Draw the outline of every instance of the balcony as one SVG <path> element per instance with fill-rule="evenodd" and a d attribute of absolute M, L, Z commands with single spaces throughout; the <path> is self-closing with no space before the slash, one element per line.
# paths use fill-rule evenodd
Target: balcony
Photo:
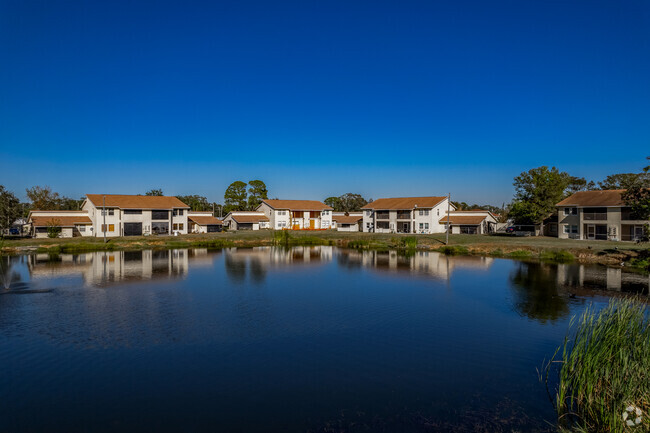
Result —
<path fill-rule="evenodd" d="M 389 218 L 389 212 L 376 212 L 375 214 L 375 218 L 378 220 L 388 220 Z"/>
<path fill-rule="evenodd" d="M 400 220 L 410 220 L 411 218 L 411 213 L 409 212 L 398 212 L 397 215 L 397 219 Z"/>
<path fill-rule="evenodd" d="M 607 213 L 601 213 L 603 212 L 595 213 L 590 213 L 584 212 L 583 215 L 583 220 L 588 221 L 606 221 L 607 219 Z"/>

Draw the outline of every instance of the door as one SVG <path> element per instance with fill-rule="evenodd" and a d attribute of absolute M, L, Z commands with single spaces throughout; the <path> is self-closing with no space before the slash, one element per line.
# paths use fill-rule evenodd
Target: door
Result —
<path fill-rule="evenodd" d="M 634 229 L 634 233 L 633 240 L 641 240 L 643 237 L 644 233 L 643 226 L 635 226 Z"/>
<path fill-rule="evenodd" d="M 587 239 L 591 240 L 595 239 L 595 225 L 591 224 L 590 224 L 588 225 L 587 226 Z"/>
<path fill-rule="evenodd" d="M 124 236 L 141 236 L 142 234 L 142 223 L 124 223 Z"/>
<path fill-rule="evenodd" d="M 310 222 L 310 229 L 313 229 L 311 230 L 315 229 L 315 225 L 316 221 L 313 219 L 311 219 Z"/>

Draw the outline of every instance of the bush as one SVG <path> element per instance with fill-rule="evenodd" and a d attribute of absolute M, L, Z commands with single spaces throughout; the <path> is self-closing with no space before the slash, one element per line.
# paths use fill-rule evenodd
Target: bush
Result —
<path fill-rule="evenodd" d="M 560 250 L 556 251 L 544 251 L 540 253 L 540 259 L 544 261 L 548 261 L 558 263 L 569 263 L 575 260 L 575 256 L 571 253 L 565 250 Z"/>
<path fill-rule="evenodd" d="M 412 249 L 416 249 L 418 241 L 417 237 L 411 236 L 407 236 L 409 237 L 404 237 L 399 239 L 398 246 L 399 248 Z"/>
<path fill-rule="evenodd" d="M 512 252 L 508 253 L 508 257 L 516 259 L 529 259 L 532 257 L 532 253 L 530 251 L 526 250 L 517 250 Z"/>
<path fill-rule="evenodd" d="M 62 230 L 61 228 L 61 224 L 60 220 L 54 220 L 48 221 L 47 226 L 47 232 L 48 238 L 58 238 Z"/>
<path fill-rule="evenodd" d="M 469 251 L 466 247 L 462 246 L 444 246 L 438 249 L 437 250 L 437 251 L 446 255 L 468 255 Z"/>
<path fill-rule="evenodd" d="M 559 381 L 555 395 L 556 410 L 561 422 L 560 427 L 566 431 L 611 432 L 630 431 L 628 420 L 634 423 L 638 415 L 637 408 L 642 412 L 641 419 L 636 431 L 648 431 L 650 427 L 650 379 L 650 320 L 645 304 L 633 299 L 611 300 L 606 308 L 598 312 L 590 305 L 580 317 L 574 334 L 567 336 L 546 367 L 546 379 L 547 387 L 552 366 L 559 366 Z M 628 411 L 627 419 L 622 415 Z"/>

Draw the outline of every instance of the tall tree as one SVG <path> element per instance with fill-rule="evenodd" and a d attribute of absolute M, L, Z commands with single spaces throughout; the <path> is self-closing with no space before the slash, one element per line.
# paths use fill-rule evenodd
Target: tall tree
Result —
<path fill-rule="evenodd" d="M 255 210 L 264 199 L 268 199 L 268 191 L 266 186 L 264 182 L 260 180 L 252 180 L 248 182 L 249 187 L 248 192 L 248 206 L 249 210 Z"/>
<path fill-rule="evenodd" d="M 58 209 L 65 210 L 79 210 L 84 200 L 83 197 L 77 200 L 69 197 L 64 196 L 59 198 Z"/>
<path fill-rule="evenodd" d="M 568 173 L 559 171 L 556 167 L 549 168 L 545 165 L 522 173 L 514 179 L 515 193 L 514 201 L 509 215 L 519 224 L 535 224 L 540 223 L 555 211 L 555 204 L 565 197 L 572 178 Z"/>
<path fill-rule="evenodd" d="M 332 207 L 334 211 L 339 212 L 341 211 L 342 206 L 341 201 L 339 197 L 329 197 L 324 200 L 324 203 L 328 206 Z"/>
<path fill-rule="evenodd" d="M 26 190 L 27 196 L 31 204 L 31 209 L 40 210 L 56 210 L 60 208 L 60 200 L 61 198 L 58 193 L 52 191 L 49 186 L 39 187 L 41 186 L 35 186 Z"/>
<path fill-rule="evenodd" d="M 604 180 L 598 183 L 599 190 L 627 189 L 636 185 L 643 187 L 650 187 L 650 176 L 645 172 L 640 173 L 620 173 L 607 176 Z"/>
<path fill-rule="evenodd" d="M 568 193 L 571 194 L 581 191 L 590 191 L 596 189 L 596 184 L 592 181 L 588 181 L 584 178 L 579 177 L 569 176 L 567 190 Z"/>
<path fill-rule="evenodd" d="M 630 185 L 622 195 L 622 197 L 626 205 L 630 207 L 633 218 L 641 220 L 650 220 L 650 186 L 643 182 L 637 182 L 636 184 Z M 650 177 L 650 166 L 648 166 L 643 169 L 643 175 Z M 648 225 L 646 225 L 646 233 L 648 230 Z M 650 161 L 650 156 L 646 158 Z"/>
<path fill-rule="evenodd" d="M 206 197 L 198 195 L 180 195 L 175 197 L 177 198 L 190 207 L 192 211 L 207 211 L 212 210 L 213 205 L 208 200 Z"/>
<path fill-rule="evenodd" d="M 22 206 L 18 198 L 11 192 L 5 189 L 4 185 L 0 185 L 0 231 L 9 228 L 14 221 L 22 216 Z"/>
<path fill-rule="evenodd" d="M 147 196 L 163 196 L 163 190 L 161 189 L 151 189 L 144 194 Z"/>
<path fill-rule="evenodd" d="M 234 181 L 226 190 L 224 196 L 224 215 L 231 211 L 237 210 L 238 211 L 242 211 L 247 209 L 247 183 L 240 181 Z"/>
<path fill-rule="evenodd" d="M 359 194 L 350 193 L 346 193 L 339 197 L 341 204 L 341 211 L 346 212 L 351 212 L 360 211 L 362 207 L 366 205 L 369 202 Z"/>

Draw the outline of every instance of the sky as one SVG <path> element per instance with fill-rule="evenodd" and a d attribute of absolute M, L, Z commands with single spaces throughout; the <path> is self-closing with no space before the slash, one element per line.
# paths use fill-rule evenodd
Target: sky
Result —
<path fill-rule="evenodd" d="M 370 198 L 452 194 L 452 200 L 497 205 L 512 200 L 514 176 L 530 168 L 546 165 L 597 181 L 612 173 L 639 171 L 650 154 L 650 4 L 647 0 L 407 1 L 148 1 L 0 0 L 0 184 L 25 199 L 25 188 L 41 184 L 71 198 L 90 193 L 138 194 L 159 187 L 168 195 L 200 194 L 220 203 L 231 181 L 265 180 L 271 198 L 319 199 L 351 192 Z"/>

